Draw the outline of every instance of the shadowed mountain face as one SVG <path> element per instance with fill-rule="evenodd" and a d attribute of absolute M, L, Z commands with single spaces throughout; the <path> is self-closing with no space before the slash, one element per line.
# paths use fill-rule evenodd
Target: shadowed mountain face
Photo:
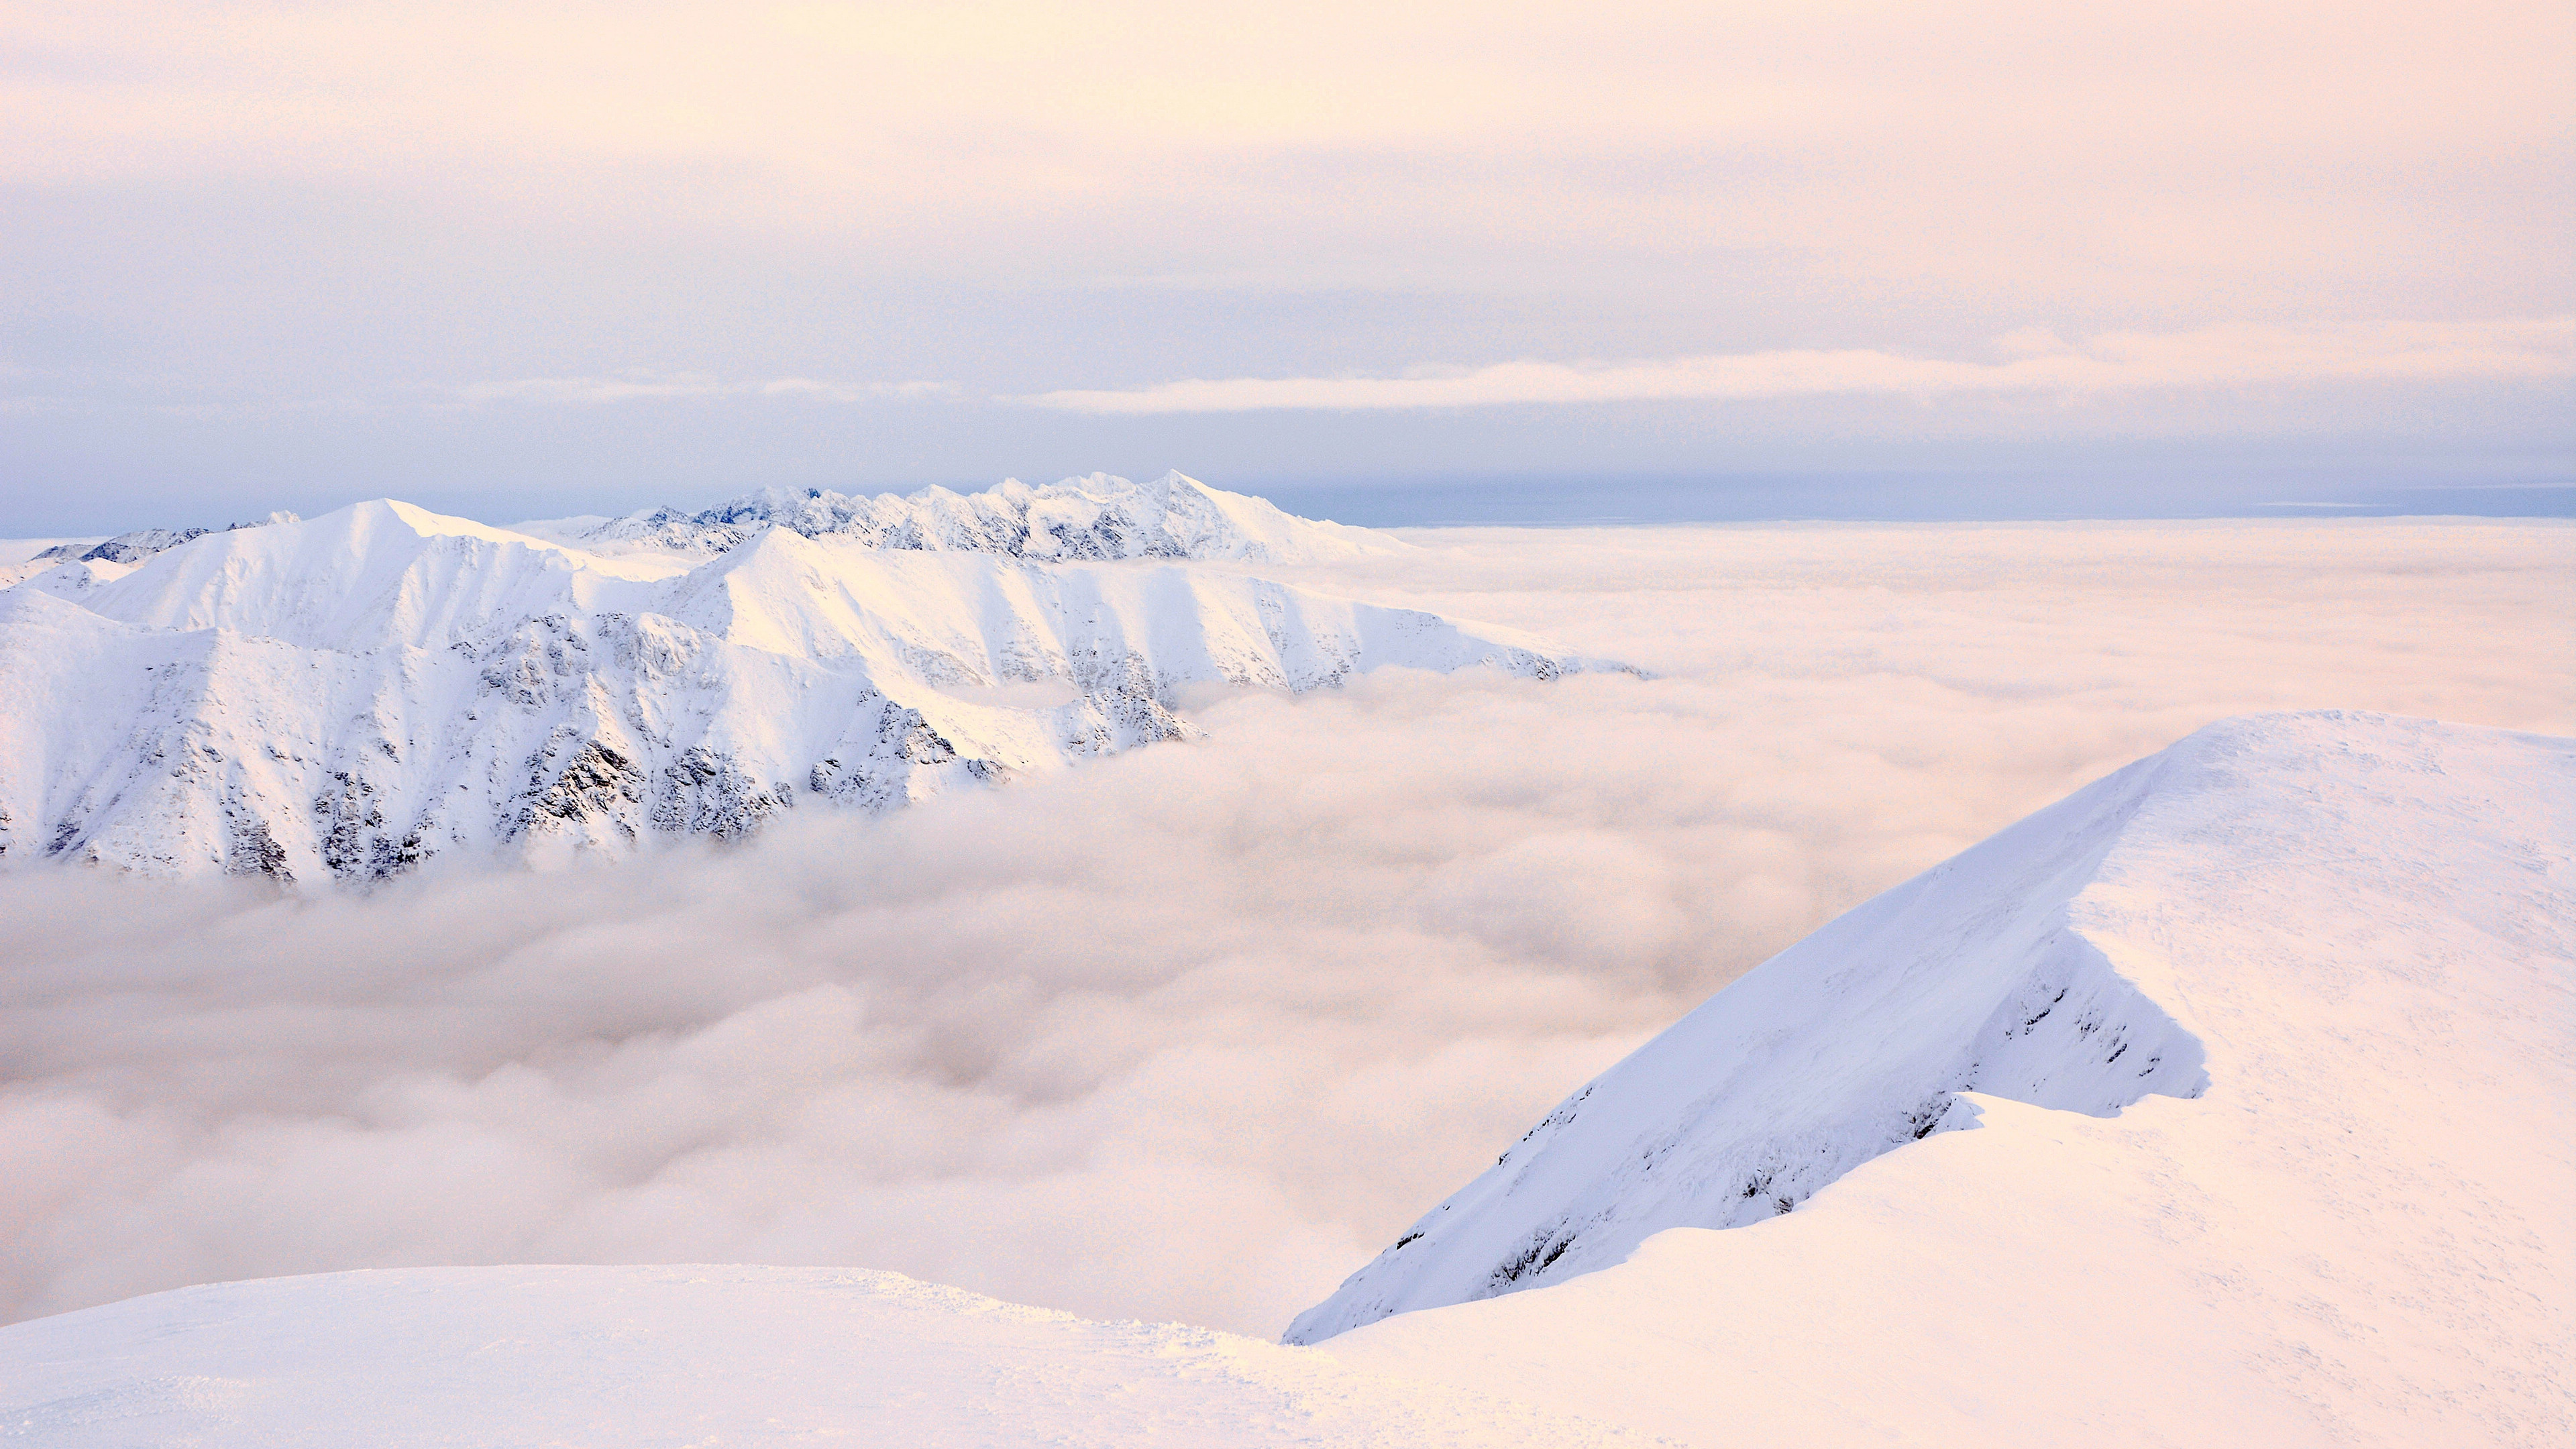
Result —
<path fill-rule="evenodd" d="M 804 802 L 887 808 L 960 783 L 993 783 L 1192 732 L 1173 709 L 1185 684 L 1309 690 L 1388 664 L 1442 671 L 1484 665 L 1539 679 L 1584 666 L 1532 638 L 1318 594 L 1194 563 L 1388 546 L 1175 477 L 1106 499 L 1082 532 L 1047 525 L 1088 495 L 1073 486 L 934 500 L 925 508 L 1009 513 L 1033 524 L 1016 549 L 944 548 L 760 524 L 713 551 L 704 539 L 621 534 L 597 551 L 380 500 L 323 517 L 198 537 L 109 569 L 77 561 L 77 588 L 44 573 L 0 594 L 0 687 L 16 702 L 0 738 L 0 858 L 73 859 L 172 874 L 218 871 L 300 878 L 382 879 L 449 849 L 619 853 L 658 835 L 737 836 Z M 1104 539 L 1103 527 L 1137 548 L 1083 565 L 1045 561 L 1029 540 Z"/>

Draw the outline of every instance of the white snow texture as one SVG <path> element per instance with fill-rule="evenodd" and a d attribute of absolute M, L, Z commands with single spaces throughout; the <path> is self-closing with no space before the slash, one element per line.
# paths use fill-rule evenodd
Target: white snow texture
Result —
<path fill-rule="evenodd" d="M 764 495 L 688 520 L 664 513 L 590 526 L 568 543 L 376 500 L 316 518 L 81 550 L 0 594 L 0 863 L 63 858 L 176 876 L 217 871 L 297 879 L 381 880 L 446 851 L 502 851 L 534 859 L 627 851 L 658 836 L 738 837 L 803 800 L 883 809 L 965 781 L 992 783 L 1192 732 L 1173 707 L 1193 684 L 1312 690 L 1385 665 L 1447 671 L 1481 664 L 1540 679 L 1585 666 L 1533 638 L 1270 583 L 1238 572 L 1240 563 L 1342 557 L 1403 547 L 1171 475 L 1146 486 L 1104 477 L 961 496 L 933 488 L 910 499 Z"/>
<path fill-rule="evenodd" d="M 1511 1252 L 1535 1221 L 1634 1237 L 1584 1166 L 1635 1183 L 1620 1150 L 1680 1143 L 1654 1173 L 1766 1136 L 1768 1059 L 1802 1055 L 1825 1099 L 1867 1102 L 1854 1083 L 1938 1062 L 1953 1039 L 1986 1065 L 1936 1133 L 1865 1162 L 1788 1213 L 1731 1230 L 1671 1226 L 1616 1265 L 1554 1286 L 1385 1318 L 1328 1341 L 1347 1363 L 1607 1412 L 1629 1427 L 1700 1443 L 2542 1446 L 2576 1437 L 2576 1215 L 2576 1011 L 2576 741 L 2366 714 L 2254 716 L 2213 725 L 1864 906 L 1742 980 L 1602 1079 L 1540 1152 L 1461 1194 L 1449 1261 L 1410 1277 L 1379 1262 L 1328 1311 L 1345 1315 L 1374 1296 L 1472 1288 L 1470 1245 Z M 2114 1117 L 2093 1114 L 2103 1100 L 2100 1041 L 2118 1031 L 2137 1053 L 2190 1040 L 2206 1053 L 2205 1093 L 2141 1096 Z M 1960 923 L 1947 963 L 1926 971 L 1906 924 Z M 1639 1199 L 1659 1216 L 1726 1191 L 1722 1179 Z M 2030 1004 L 1954 1037 L 2000 984 Z M 1823 1011 L 1783 998 L 1796 982 L 1827 996 Z M 1753 1092 L 1711 1099 L 1706 1085 L 1732 1077 Z M 1692 1046 L 1745 1055 L 1684 1061 Z M 2094 1032 L 2050 1033 L 2068 1015 Z"/>
<path fill-rule="evenodd" d="M 692 515 L 661 507 L 620 518 L 521 525 L 546 536 L 604 551 L 639 548 L 708 558 L 773 524 L 809 538 L 834 536 L 878 547 L 909 550 L 982 552 L 1061 562 L 1127 559 L 1230 560 L 1274 564 L 1320 563 L 1400 550 L 1403 546 L 1368 530 L 1297 518 L 1261 499 L 1217 490 L 1175 471 L 1142 485 L 1101 473 L 1035 488 L 1014 479 L 967 496 L 934 485 L 907 496 L 854 497 L 827 490 L 790 493 L 770 488 Z"/>
<path fill-rule="evenodd" d="M 1395 1313 L 1484 1298 L 1564 1279 L 1623 1261 L 1644 1238 L 1669 1227 L 1727 1228 L 1786 1213 L 1861 1162 L 1952 1125 L 1958 1093 L 1976 1091 L 2062 1110 L 2108 1115 L 2150 1093 L 2197 1097 L 2207 1086 L 2201 1043 L 2116 969 L 2074 923 L 2073 905 L 2157 783 L 2210 743 L 2206 738 L 2130 766 L 1850 912 L 1751 972 L 1558 1106 L 1481 1176 L 1432 1211 L 1287 1331 L 1289 1342 L 1312 1343 Z"/>
<path fill-rule="evenodd" d="M 744 1445 L 827 1443 L 892 1446 L 1043 1445 L 1098 1449 L 1146 1443 L 1184 1449 L 1286 1444 L 1381 1449 L 1435 1445 L 1569 1449 L 1650 1441 L 1565 1415 L 1450 1387 L 1358 1373 L 1325 1354 L 1187 1326 L 1094 1322 L 876 1271 L 726 1266 L 375 1270 L 183 1289 L 22 1326 L 0 1342 L 0 1442 L 50 1446 L 207 1445 L 339 1449 L 343 1446 Z"/>

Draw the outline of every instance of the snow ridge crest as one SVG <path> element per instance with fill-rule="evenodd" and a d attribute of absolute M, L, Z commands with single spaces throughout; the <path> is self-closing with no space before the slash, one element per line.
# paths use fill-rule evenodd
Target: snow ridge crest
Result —
<path fill-rule="evenodd" d="M 2221 725 L 2097 782 L 1947 862 L 1857 907 L 1735 982 L 1561 1104 L 1486 1170 L 1290 1326 L 1284 1341 L 1309 1345 L 1397 1313 L 1497 1296 L 1617 1265 L 1650 1236 L 1670 1227 L 1734 1228 L 1788 1213 L 1854 1167 L 1934 1133 L 1973 1125 L 1977 1114 L 1961 1094 L 1984 1094 L 2106 1117 L 2150 1094 L 2197 1098 L 2209 1085 L 2202 1042 L 2126 975 L 2084 931 L 2083 894 L 2107 872 L 2131 820 L 2197 752 L 2227 738 Z"/>
<path fill-rule="evenodd" d="M 578 532 L 581 543 L 629 545 L 700 558 L 727 552 L 763 528 L 778 527 L 812 538 L 835 536 L 886 549 L 980 552 L 1053 561 L 1148 559 L 1305 563 L 1400 547 L 1369 531 L 1295 517 L 1259 498 L 1227 492 L 1173 470 L 1145 484 L 1100 472 L 1035 488 L 1014 478 L 969 495 L 934 486 L 906 495 L 852 496 L 829 490 L 760 490 L 694 514 L 662 507 L 599 523 Z"/>

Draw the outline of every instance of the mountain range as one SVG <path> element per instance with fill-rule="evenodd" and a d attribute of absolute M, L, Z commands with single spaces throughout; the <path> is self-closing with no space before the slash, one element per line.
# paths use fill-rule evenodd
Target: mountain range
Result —
<path fill-rule="evenodd" d="M 1177 705 L 1190 685 L 1310 691 L 1386 665 L 1441 671 L 1484 666 L 1535 679 L 1603 666 L 1518 633 L 1309 591 L 1246 573 L 1249 566 L 1344 558 L 1406 546 L 1172 475 L 1144 485 L 1099 475 L 1044 487 L 859 499 L 824 492 L 756 495 L 714 510 L 494 527 L 387 500 L 223 530 L 154 530 L 49 549 L 18 564 L 0 604 L 0 863 L 65 858 L 172 876 L 218 872 L 300 879 L 380 880 L 450 851 L 549 859 L 619 854 L 679 836 L 741 838 L 780 812 L 817 804 L 881 810 L 962 785 L 995 784 L 1195 732 Z"/>

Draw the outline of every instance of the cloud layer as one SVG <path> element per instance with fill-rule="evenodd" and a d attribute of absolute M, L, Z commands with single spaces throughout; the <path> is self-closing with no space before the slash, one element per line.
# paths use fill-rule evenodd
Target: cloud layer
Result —
<path fill-rule="evenodd" d="M 17 1318 L 193 1281 L 369 1265 L 436 1262 L 748 1260 L 881 1266 L 1095 1315 L 1169 1317 L 1272 1333 L 1579 1082 L 1733 975 L 1840 910 L 2100 773 L 2220 715 L 2268 707 L 2354 706 L 2576 732 L 2566 620 L 2576 616 L 2576 530 L 2545 526 L 2277 524 L 1444 533 L 1422 555 L 1304 579 L 1531 629 L 1664 671 L 1658 680 L 1371 677 L 1338 694 L 1200 700 L 1208 741 L 1116 758 L 1041 787 L 943 799 L 884 823 L 805 816 L 747 848 L 546 877 L 461 871 L 364 898 L 159 886 L 43 870 L 0 875 L 0 1315 Z"/>
<path fill-rule="evenodd" d="M 2565 378 L 2576 375 L 2576 317 L 2468 323 L 2384 322 L 2296 328 L 2236 325 L 2172 334 L 2117 332 L 2072 345 L 2041 329 L 1998 338 L 1999 360 L 1979 362 L 1903 356 L 1875 349 L 1797 349 L 1612 364 L 1519 361 L 1472 369 L 1424 370 L 1400 377 L 1185 380 L 1126 390 L 1058 390 L 1027 399 L 1040 406 L 1087 413 L 1126 414 L 1304 409 L 1430 408 L 1687 399 L 1743 400 L 1889 392 L 1923 397 L 1962 392 L 2048 392 L 2069 394 L 2334 382 Z"/>

